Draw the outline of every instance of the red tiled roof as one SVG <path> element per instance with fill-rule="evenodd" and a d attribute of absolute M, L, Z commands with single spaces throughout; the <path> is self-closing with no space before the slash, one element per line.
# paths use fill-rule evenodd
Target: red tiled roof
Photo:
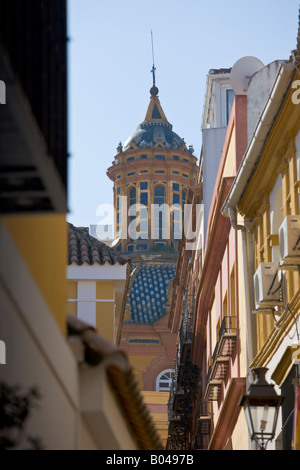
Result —
<path fill-rule="evenodd" d="M 102 242 L 88 234 L 88 229 L 78 228 L 69 223 L 68 226 L 68 264 L 72 264 L 74 262 L 79 265 L 81 265 L 85 262 L 91 265 L 98 263 L 102 265 L 107 262 L 113 265 L 116 263 L 123 265 L 131 261 L 128 258 L 122 255 Z"/>

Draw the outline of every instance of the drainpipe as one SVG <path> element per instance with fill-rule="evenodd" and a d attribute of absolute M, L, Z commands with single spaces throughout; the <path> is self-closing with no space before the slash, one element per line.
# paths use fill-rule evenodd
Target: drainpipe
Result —
<path fill-rule="evenodd" d="M 237 210 L 231 206 L 228 206 L 227 209 L 232 227 L 236 230 L 240 230 L 242 238 L 243 262 L 244 285 L 246 309 L 246 343 L 247 365 L 247 369 L 246 388 L 248 389 L 249 385 L 253 382 L 253 377 L 249 366 L 253 359 L 256 352 L 257 337 L 256 330 L 256 324 L 254 315 L 252 314 L 254 301 L 254 287 L 253 283 L 254 265 L 253 261 L 254 259 L 254 251 L 253 240 L 246 226 L 246 224 L 244 225 L 237 224 Z M 256 447 L 254 443 L 249 437 L 249 449 L 254 451 Z"/>
<path fill-rule="evenodd" d="M 241 225 L 237 224 L 237 216 L 236 209 L 230 206 L 228 208 L 228 213 L 233 230 L 241 230 L 243 255 L 244 285 L 246 306 L 247 342 L 246 346 L 247 354 L 247 368 L 249 371 L 249 366 L 254 356 L 256 340 L 256 328 L 252 312 L 253 308 L 254 291 L 252 279 L 251 275 L 253 271 L 253 244 L 251 236 L 247 230 L 245 225 Z"/>

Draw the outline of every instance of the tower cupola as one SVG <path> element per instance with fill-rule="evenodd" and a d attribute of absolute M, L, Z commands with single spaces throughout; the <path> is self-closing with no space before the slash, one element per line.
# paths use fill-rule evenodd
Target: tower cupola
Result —
<path fill-rule="evenodd" d="M 197 159 L 193 154 L 193 146 L 187 147 L 183 138 L 173 131 L 173 127 L 166 117 L 158 96 L 158 89 L 155 83 L 155 69 L 153 65 L 153 85 L 150 90 L 150 100 L 144 120 L 138 126 L 136 130 L 126 140 L 124 144 L 119 143 L 114 161 L 107 173 L 109 177 L 114 183 L 115 229 L 115 237 L 120 239 L 120 248 L 122 252 L 131 253 L 158 250 L 176 250 L 178 241 L 181 237 L 184 205 L 187 201 L 188 189 L 197 182 L 199 168 L 196 163 Z M 154 219 L 152 208 L 158 205 L 168 207 L 167 214 L 162 213 Z M 136 237 L 128 230 L 134 226 L 134 219 L 136 219 Z M 139 211 L 139 205 L 143 207 L 143 211 Z M 136 214 L 132 207 L 136 207 Z M 127 202 L 124 207 L 125 198 Z"/>

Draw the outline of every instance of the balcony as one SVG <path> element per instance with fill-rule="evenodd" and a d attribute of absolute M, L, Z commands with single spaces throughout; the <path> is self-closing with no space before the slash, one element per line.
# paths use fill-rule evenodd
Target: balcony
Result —
<path fill-rule="evenodd" d="M 175 390 L 174 396 L 173 409 L 176 410 L 176 413 L 181 416 L 185 414 L 185 409 L 187 405 L 187 399 L 188 401 L 187 394 L 182 388 L 178 386 L 176 392 Z"/>
<path fill-rule="evenodd" d="M 236 317 L 230 316 L 224 317 L 220 327 L 217 344 L 212 355 L 212 365 L 209 367 L 206 379 L 207 386 L 204 399 L 214 401 L 218 400 L 222 388 L 222 384 L 228 372 L 230 362 L 230 358 L 233 354 L 237 339 Z"/>
<path fill-rule="evenodd" d="M 224 380 L 228 370 L 229 366 L 229 356 L 225 356 L 219 355 L 220 349 L 220 345 L 221 344 L 217 343 L 212 358 L 212 364 L 210 380 Z"/>
<path fill-rule="evenodd" d="M 206 381 L 207 385 L 204 397 L 205 400 L 213 401 L 217 401 L 221 392 L 222 388 L 222 380 L 218 379 L 214 379 L 212 376 L 212 366 L 210 366 L 207 374 Z"/>
<path fill-rule="evenodd" d="M 195 305 L 195 296 L 193 295 L 186 294 L 185 304 L 184 309 L 182 315 L 182 321 L 180 331 L 180 339 L 181 349 L 184 350 L 183 346 L 186 344 L 191 344 L 193 336 L 194 317 Z"/>
<path fill-rule="evenodd" d="M 212 380 L 208 383 L 205 393 L 204 398 L 204 399 L 210 401 L 218 401 L 222 388 L 222 381 Z"/>
<path fill-rule="evenodd" d="M 188 432 L 189 424 L 197 395 L 199 392 L 198 382 L 199 376 L 199 368 L 191 361 L 191 347 L 193 335 L 194 311 L 195 296 L 186 293 L 185 298 L 181 324 L 179 332 L 179 343 L 175 360 L 174 374 L 171 387 L 168 406 L 169 426 L 168 439 L 166 448 L 170 450 L 184 450 L 190 445 Z"/>
<path fill-rule="evenodd" d="M 202 400 L 200 404 L 199 420 L 198 425 L 198 434 L 201 435 L 208 435 L 210 434 L 211 424 L 211 405 L 210 401 Z"/>
<path fill-rule="evenodd" d="M 218 345 L 219 343 L 218 356 L 232 356 L 236 344 L 237 338 L 237 318 L 234 316 L 224 316 L 219 332 L 219 340 Z"/>
<path fill-rule="evenodd" d="M 173 410 L 174 406 L 175 396 L 177 389 L 178 369 L 178 356 L 177 354 L 175 359 L 174 366 L 174 372 L 170 389 L 168 404 L 168 419 L 169 423 L 170 423 L 174 416 L 174 412 Z"/>
<path fill-rule="evenodd" d="M 169 439 L 170 445 L 173 440 L 173 442 L 172 447 L 176 446 L 175 449 L 185 443 L 187 429 L 186 431 L 186 424 L 184 420 L 179 416 L 173 415 L 173 416 L 169 423 L 169 430 L 168 428 Z"/>
<path fill-rule="evenodd" d="M 170 421 L 169 425 L 168 436 L 166 445 L 166 449 L 169 450 L 185 450 L 186 448 L 186 425 L 182 422 L 181 418 L 177 418 L 175 417 Z"/>
<path fill-rule="evenodd" d="M 175 361 L 174 374 L 171 386 L 168 407 L 169 427 L 168 434 L 167 449 L 172 450 L 185 450 L 189 444 L 188 441 L 188 434 L 189 422 L 194 405 L 196 397 L 198 393 L 198 367 L 193 364 L 190 360 L 190 350 L 188 350 L 185 359 L 184 363 L 178 362 L 183 358 L 180 354 L 180 349 L 178 348 Z"/>

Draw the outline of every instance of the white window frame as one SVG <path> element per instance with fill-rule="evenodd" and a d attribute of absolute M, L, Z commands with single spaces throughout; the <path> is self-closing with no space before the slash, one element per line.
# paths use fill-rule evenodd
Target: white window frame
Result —
<path fill-rule="evenodd" d="M 156 385 L 155 390 L 158 392 L 169 392 L 171 387 L 172 380 L 172 376 L 174 372 L 174 370 L 172 369 L 165 369 L 159 373 L 156 379 Z M 162 387 L 160 384 L 162 380 L 161 381 L 162 377 L 166 374 L 170 374 L 170 378 L 168 380 L 164 380 L 164 382 L 169 382 L 169 387 L 167 388 Z"/>

